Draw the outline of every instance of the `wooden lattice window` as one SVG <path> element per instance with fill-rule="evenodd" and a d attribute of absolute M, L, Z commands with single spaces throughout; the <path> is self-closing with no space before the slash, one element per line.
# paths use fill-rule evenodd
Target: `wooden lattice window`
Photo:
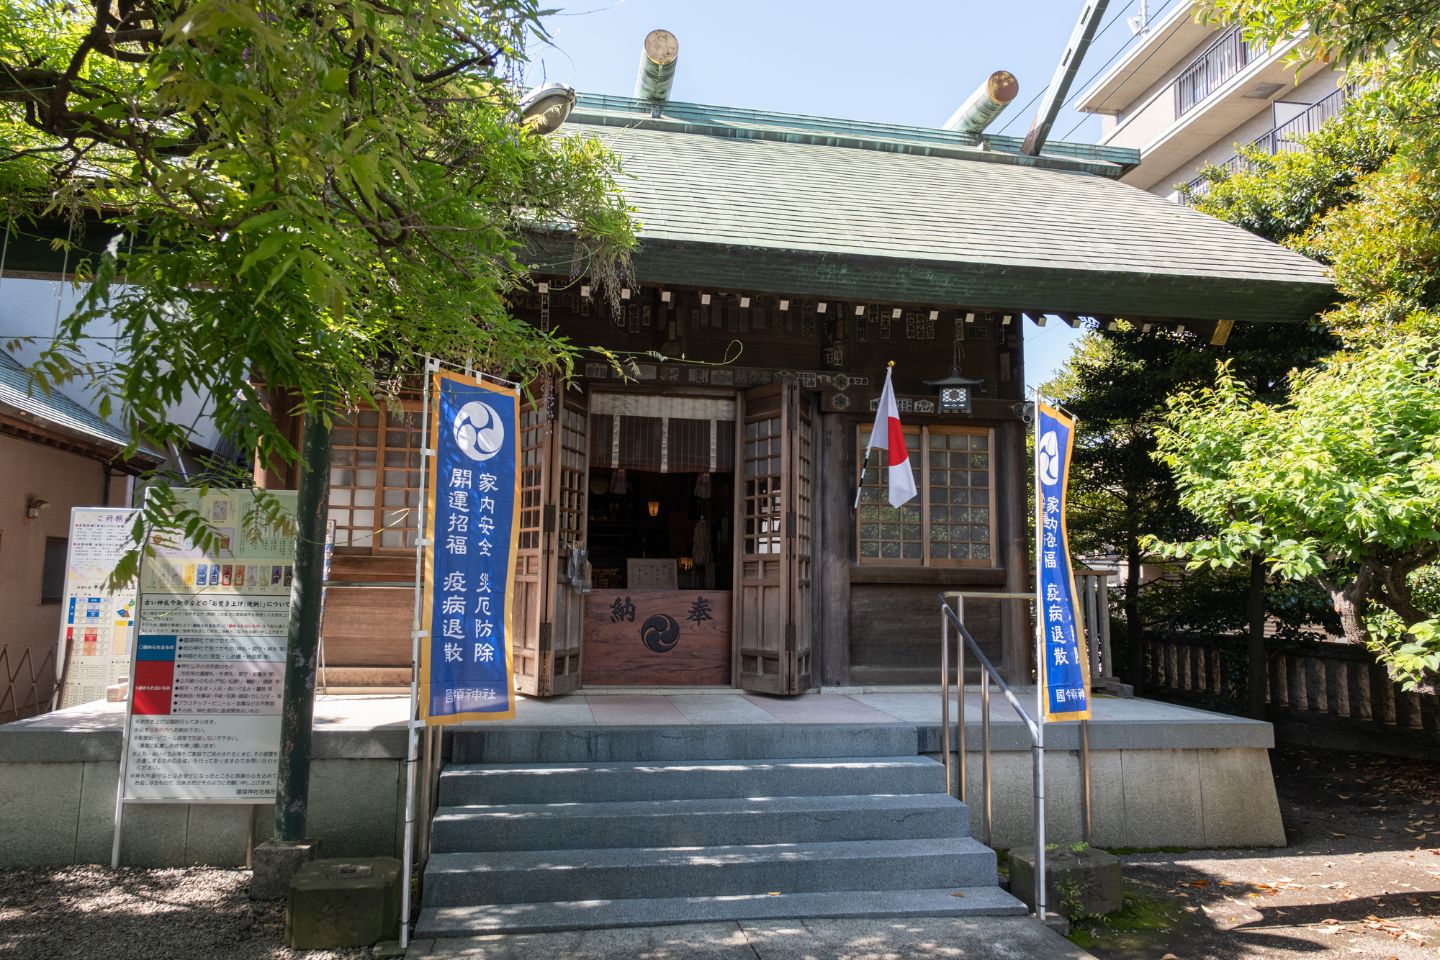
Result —
<path fill-rule="evenodd" d="M 991 431 L 982 428 L 910 426 L 904 432 L 920 496 L 897 510 L 888 504 L 888 474 L 880 451 L 865 475 L 857 521 L 858 560 L 863 564 L 888 564 L 938 566 L 995 566 L 995 534 L 993 440 Z M 866 424 L 857 431 L 858 448 L 863 451 L 870 427 Z"/>
<path fill-rule="evenodd" d="M 517 539 L 518 550 L 539 550 L 543 501 L 545 421 L 543 411 L 533 406 L 525 406 L 520 412 L 520 518 Z"/>
<path fill-rule="evenodd" d="M 747 414 L 744 430 L 743 467 L 744 484 L 743 491 L 744 553 L 748 555 L 779 554 L 782 548 L 783 499 L 781 495 L 782 460 L 781 417 L 777 407 L 773 414 L 753 417 Z M 767 413 L 763 409 L 756 414 Z"/>
<path fill-rule="evenodd" d="M 421 490 L 422 415 L 417 402 L 405 402 L 398 412 L 362 410 L 337 419 L 332 435 L 332 464 L 330 473 L 329 516 L 335 523 L 335 547 L 350 552 L 387 553 L 414 549 L 417 537 Z"/>
<path fill-rule="evenodd" d="M 557 504 L 557 530 L 560 550 L 584 545 L 585 533 L 588 478 L 587 465 L 586 413 L 566 405 L 560 409 L 560 455 Z"/>

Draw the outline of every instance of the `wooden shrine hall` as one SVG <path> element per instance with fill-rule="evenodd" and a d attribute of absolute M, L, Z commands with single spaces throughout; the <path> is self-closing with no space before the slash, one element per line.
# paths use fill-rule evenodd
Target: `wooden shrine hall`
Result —
<path fill-rule="evenodd" d="M 610 96 L 581 96 L 564 132 L 595 136 L 623 158 L 622 186 L 640 221 L 633 282 L 614 301 L 571 273 L 568 239 L 536 234 L 529 252 L 536 284 L 514 304 L 520 315 L 575 342 L 645 356 L 622 378 L 608 362 L 591 362 L 524 411 L 516 672 L 522 693 L 546 696 L 588 687 L 700 685 L 792 695 L 818 686 L 934 682 L 937 659 L 936 590 L 1025 591 L 1028 587 L 1025 336 L 1040 324 L 1125 321 L 1195 344 L 1223 343 L 1233 322 L 1303 322 L 1330 301 L 1334 291 L 1318 263 L 1195 211 L 1117 182 L 1140 157 L 1132 150 L 1055 142 L 1027 157 L 1016 138 Z M 418 399 L 401 417 L 363 411 L 336 429 L 330 499 L 336 549 L 323 629 L 329 688 L 407 687 L 421 428 Z M 883 470 L 870 469 L 857 512 L 852 503 L 886 361 L 890 361 L 920 496 L 897 511 L 886 503 Z M 1024 605 L 990 600 L 966 605 L 973 632 L 1011 679 L 1029 673 L 1031 640 Z"/>

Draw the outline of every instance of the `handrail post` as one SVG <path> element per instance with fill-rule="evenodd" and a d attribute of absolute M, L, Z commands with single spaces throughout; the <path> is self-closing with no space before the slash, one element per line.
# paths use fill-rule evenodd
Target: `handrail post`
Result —
<path fill-rule="evenodd" d="M 987 671 L 981 670 L 981 697 L 982 761 L 981 774 L 982 808 L 981 812 L 983 835 L 986 846 L 991 846 L 993 837 L 990 772 L 991 766 L 990 693 L 990 677 Z"/>
<path fill-rule="evenodd" d="M 956 658 L 957 716 L 956 729 L 958 760 L 958 799 L 965 803 L 967 796 L 967 748 L 965 728 L 965 640 L 956 632 Z M 958 622 L 964 623 L 964 597 L 959 595 L 955 598 Z"/>
<path fill-rule="evenodd" d="M 942 725 L 941 746 L 945 772 L 945 784 L 947 796 L 952 794 L 952 764 L 950 734 L 949 688 L 949 632 L 948 601 L 942 597 L 941 626 L 941 707 Z"/>

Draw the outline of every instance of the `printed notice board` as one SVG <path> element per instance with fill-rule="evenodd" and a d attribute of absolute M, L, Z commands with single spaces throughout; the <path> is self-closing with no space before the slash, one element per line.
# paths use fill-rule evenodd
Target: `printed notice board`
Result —
<path fill-rule="evenodd" d="M 109 577 L 131 546 L 134 523 L 139 512 L 133 509 L 76 507 L 71 512 L 57 661 L 61 675 L 61 686 L 57 694 L 57 706 L 63 708 L 105 699 L 107 687 L 125 680 L 129 672 L 136 611 L 136 588 L 133 582 L 116 589 L 110 588 Z"/>
<path fill-rule="evenodd" d="M 155 553 L 141 564 L 138 631 L 133 666 L 124 765 L 123 799 L 261 803 L 273 798 L 276 790 L 282 701 L 295 550 L 293 527 L 296 492 L 268 491 L 286 511 L 282 525 L 265 524 L 252 490 L 176 490 L 178 502 L 198 510 L 221 536 L 208 552 L 180 536 L 156 535 L 150 540 Z"/>

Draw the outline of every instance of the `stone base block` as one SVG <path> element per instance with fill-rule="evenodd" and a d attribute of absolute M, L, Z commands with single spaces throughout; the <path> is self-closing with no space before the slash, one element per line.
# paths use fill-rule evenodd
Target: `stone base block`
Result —
<path fill-rule="evenodd" d="M 293 949 L 308 950 L 368 946 L 398 936 L 401 896 L 401 862 L 392 856 L 338 860 L 317 860 L 304 864 L 295 875 L 290 885 L 286 917 L 286 944 Z"/>
<path fill-rule="evenodd" d="M 315 859 L 318 854 L 319 840 L 306 840 L 292 843 L 269 841 L 256 845 L 252 855 L 252 878 L 249 893 L 252 900 L 280 900 L 287 896 L 291 882 L 303 865 Z"/>
<path fill-rule="evenodd" d="M 1104 915 L 1121 908 L 1123 888 L 1120 863 L 1116 857 L 1098 848 L 1086 848 L 1077 852 L 1066 846 L 1046 850 L 1046 909 L 1069 919 Z M 1034 909 L 1035 891 L 1035 850 L 1032 846 L 1013 848 L 1009 854 L 1010 888 L 1011 894 Z"/>

